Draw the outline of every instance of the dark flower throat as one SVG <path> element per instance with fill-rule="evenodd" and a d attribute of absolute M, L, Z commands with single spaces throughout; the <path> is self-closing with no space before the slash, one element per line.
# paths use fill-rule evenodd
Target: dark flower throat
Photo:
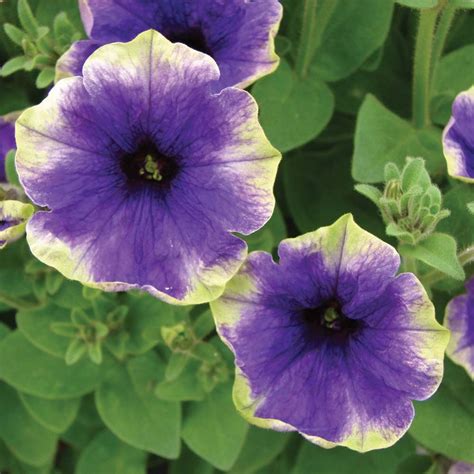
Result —
<path fill-rule="evenodd" d="M 121 169 L 127 177 L 129 181 L 133 183 L 144 182 L 153 183 L 162 186 L 169 185 L 178 172 L 178 165 L 176 159 L 168 156 L 160 152 L 156 146 L 150 142 L 144 142 L 138 146 L 134 152 L 125 154 L 121 157 Z"/>
<path fill-rule="evenodd" d="M 212 52 L 204 35 L 200 28 L 194 28 L 178 33 L 168 35 L 168 39 L 173 42 L 179 42 L 184 44 L 194 49 L 203 53 L 207 54 L 212 57 Z"/>
<path fill-rule="evenodd" d="M 307 329 L 308 335 L 311 339 L 315 338 L 318 339 L 322 337 L 326 338 L 330 338 L 337 342 L 344 342 L 349 336 L 353 334 L 362 326 L 360 321 L 349 318 L 342 313 L 340 303 L 336 300 L 331 300 L 318 307 L 305 309 L 302 313 L 302 319 Z"/>

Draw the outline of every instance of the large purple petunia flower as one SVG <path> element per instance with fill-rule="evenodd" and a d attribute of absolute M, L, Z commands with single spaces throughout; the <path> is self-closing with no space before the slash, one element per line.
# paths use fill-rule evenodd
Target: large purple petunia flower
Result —
<path fill-rule="evenodd" d="M 41 104 L 24 112 L 17 121 L 17 165 L 21 182 L 30 198 L 37 204 L 50 209 L 36 214 L 27 226 L 28 241 L 33 252 L 41 261 L 56 268 L 66 276 L 89 285 L 113 291 L 141 288 L 169 302 L 188 304 L 200 303 L 217 297 L 246 256 L 246 244 L 230 232 L 249 234 L 261 227 L 271 216 L 274 207 L 273 186 L 280 155 L 269 143 L 258 123 L 256 103 L 247 92 L 230 87 L 217 94 L 212 94 L 210 84 L 218 78 L 219 70 L 213 59 L 182 44 L 173 44 L 158 33 L 150 30 L 129 43 L 110 44 L 98 49 L 85 63 L 83 76 L 61 80 Z"/>
<path fill-rule="evenodd" d="M 452 111 L 452 116 L 445 129 L 443 135 L 443 142 L 444 154 L 447 161 L 448 169 L 449 174 L 454 177 L 463 181 L 474 183 L 474 86 L 468 90 L 459 94 L 454 101 Z"/>
<path fill-rule="evenodd" d="M 15 128 L 14 123 L 17 116 L 9 115 L 11 116 L 0 117 L 0 183 L 6 181 L 5 163 L 5 159 L 8 152 L 16 147 L 15 138 Z"/>
<path fill-rule="evenodd" d="M 474 379 L 474 276 L 466 285 L 467 293 L 456 297 L 451 300 L 446 307 L 445 320 L 445 325 L 451 332 L 451 339 L 447 349 L 448 356 L 456 363 L 464 367 L 472 379 Z"/>
<path fill-rule="evenodd" d="M 80 0 L 80 8 L 85 30 L 91 40 L 77 42 L 58 62 L 58 77 L 81 74 L 83 63 L 90 54 L 102 44 L 119 41 L 129 41 L 141 32 L 151 28 L 157 30 L 173 42 L 180 42 L 212 56 L 219 65 L 221 76 L 218 84 L 220 88 L 231 86 L 246 87 L 259 78 L 273 71 L 278 66 L 278 57 L 275 53 L 274 40 L 282 14 L 282 5 L 276 0 L 128 0 Z"/>
<path fill-rule="evenodd" d="M 362 452 L 391 445 L 406 432 L 414 416 L 412 400 L 425 400 L 437 389 L 442 377 L 444 352 L 449 334 L 434 318 L 434 308 L 422 286 L 413 274 L 395 275 L 399 266 L 399 256 L 393 248 L 357 226 L 350 215 L 345 215 L 332 225 L 294 239 L 284 240 L 279 247 L 279 264 L 266 252 L 254 252 L 227 286 L 223 296 L 211 304 L 219 333 L 234 353 L 237 367 L 234 394 L 235 405 L 249 421 L 263 427 L 286 431 L 298 431 L 311 441 L 326 447 L 339 444 Z"/>

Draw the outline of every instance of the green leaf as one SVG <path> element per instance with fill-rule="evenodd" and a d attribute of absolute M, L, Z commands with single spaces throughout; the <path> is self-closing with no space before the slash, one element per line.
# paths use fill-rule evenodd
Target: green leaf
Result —
<path fill-rule="evenodd" d="M 155 394 L 160 399 L 172 401 L 196 401 L 203 400 L 205 396 L 205 392 L 201 385 L 197 376 L 198 371 L 201 364 L 193 360 L 187 365 L 176 379 L 170 380 L 164 380 L 156 385 Z"/>
<path fill-rule="evenodd" d="M 215 470 L 213 466 L 197 456 L 191 451 L 184 446 L 184 448 L 179 458 L 175 461 L 170 463 L 169 468 L 169 474 L 215 474 Z"/>
<path fill-rule="evenodd" d="M 70 311 L 56 306 L 52 303 L 48 303 L 47 305 L 36 309 L 19 311 L 17 314 L 17 323 L 18 327 L 24 336 L 35 346 L 51 355 L 62 359 L 64 358 L 70 342 L 68 338 L 59 335 L 52 330 L 52 326 L 58 323 L 70 323 Z"/>
<path fill-rule="evenodd" d="M 12 42 L 13 42 L 19 46 L 22 46 L 22 42 L 27 36 L 24 31 L 20 29 L 14 25 L 9 23 L 5 23 L 3 26 L 6 34 Z"/>
<path fill-rule="evenodd" d="M 456 8 L 465 9 L 474 9 L 474 4 L 473 0 L 451 0 L 453 4 Z"/>
<path fill-rule="evenodd" d="M 412 440 L 409 436 L 405 436 L 392 447 L 384 449 L 361 454 L 339 447 L 327 450 L 307 443 L 303 444 L 296 461 L 295 466 L 290 474 L 305 474 L 316 472 L 315 468 L 317 465 L 317 474 L 382 474 L 396 474 L 398 464 L 405 458 L 415 453 L 415 446 Z"/>
<path fill-rule="evenodd" d="M 283 176 L 286 196 L 292 217 L 301 232 L 308 232 L 325 225 L 329 225 L 344 213 L 351 212 L 360 225 L 376 235 L 385 236 L 384 226 L 374 207 L 367 203 L 366 199 L 353 190 L 353 181 L 350 174 L 350 148 L 339 145 L 328 151 L 298 152 L 283 161 Z"/>
<path fill-rule="evenodd" d="M 46 67 L 48 68 L 43 69 L 38 75 L 36 79 L 36 86 L 38 89 L 42 89 L 47 87 L 51 84 L 53 83 L 55 76 L 55 69 L 51 67 Z"/>
<path fill-rule="evenodd" d="M 230 469 L 236 461 L 243 446 L 247 431 L 248 425 L 238 414 L 233 404 L 231 394 L 232 388 L 231 384 L 219 385 L 203 402 L 193 402 L 189 404 L 188 410 L 183 424 L 182 435 L 183 440 L 192 451 L 219 469 L 224 470 Z"/>
<path fill-rule="evenodd" d="M 76 449 L 81 450 L 87 445 L 98 432 L 104 429 L 104 425 L 97 411 L 95 404 L 93 395 L 89 395 L 81 399 L 79 411 L 73 423 L 66 432 L 61 435 L 61 438 Z"/>
<path fill-rule="evenodd" d="M 57 436 L 53 433 L 49 431 L 32 418 L 21 402 L 17 394 L 13 389 L 2 382 L 0 385 L 0 435 L 10 451 L 20 460 L 34 466 L 41 466 L 49 462 L 54 455 L 56 448 Z"/>
<path fill-rule="evenodd" d="M 304 79 L 298 78 L 286 60 L 282 60 L 277 71 L 257 82 L 251 91 L 260 107 L 260 121 L 268 137 L 274 146 L 283 152 L 299 147 L 315 138 L 327 125 L 332 115 L 334 108 L 334 97 L 327 85 L 311 75 Z"/>
<path fill-rule="evenodd" d="M 283 450 L 289 440 L 289 434 L 282 433 L 269 430 L 265 430 L 251 426 L 246 437 L 244 445 L 240 454 L 232 469 L 228 472 L 232 474 L 250 474 L 267 465 L 273 461 Z"/>
<path fill-rule="evenodd" d="M 474 438 L 474 391 L 472 383 L 464 371 L 447 360 L 445 366 L 445 377 L 441 386 L 431 399 L 421 402 L 415 402 L 416 415 L 409 433 L 420 443 L 434 452 L 443 454 L 451 459 L 474 463 L 474 451 L 471 446 Z"/>
<path fill-rule="evenodd" d="M 455 237 L 459 247 L 461 248 L 472 244 L 473 240 L 474 216 L 466 206 L 469 202 L 474 200 L 474 186 L 471 184 L 458 183 L 444 195 L 443 199 L 444 203 L 444 207 L 450 210 L 451 214 L 439 224 L 437 228 L 439 231 L 449 233 Z"/>
<path fill-rule="evenodd" d="M 101 373 L 100 368 L 88 360 L 84 360 L 73 366 L 67 366 L 64 361 L 39 350 L 34 346 L 18 331 L 15 331 L 0 342 L 0 377 L 19 391 L 35 396 L 51 400 L 76 398 L 92 391 L 99 383 L 101 379 Z"/>
<path fill-rule="evenodd" d="M 441 136 L 439 130 L 433 128 L 422 130 L 417 130 L 408 122 L 397 116 L 389 110 L 373 96 L 369 94 L 364 101 L 358 113 L 355 136 L 355 144 L 352 168 L 352 175 L 356 181 L 367 183 L 376 183 L 384 180 L 384 166 L 391 161 L 401 168 L 405 165 L 406 156 L 425 158 L 428 171 L 433 174 L 441 173 L 445 166 L 441 148 Z"/>
<path fill-rule="evenodd" d="M 130 336 L 126 343 L 126 351 L 132 354 L 139 355 L 148 351 L 160 341 L 156 339 L 149 340 L 146 336 L 149 332 L 160 330 L 161 326 L 172 325 L 174 321 L 173 306 L 162 302 L 148 294 L 128 294 L 126 301 L 129 311 L 125 321 L 125 325 L 124 329 Z"/>
<path fill-rule="evenodd" d="M 438 2 L 438 0 L 396 0 L 398 4 L 408 7 L 412 8 L 421 9 L 432 8 L 437 6 Z"/>
<path fill-rule="evenodd" d="M 382 197 L 382 193 L 379 189 L 374 186 L 362 184 L 357 184 L 354 188 L 357 192 L 361 194 L 370 200 L 376 205 L 378 206 L 380 198 Z"/>
<path fill-rule="evenodd" d="M 176 352 L 171 354 L 170 358 L 166 367 L 165 374 L 165 380 L 170 381 L 176 379 L 182 372 L 189 361 L 189 357 L 187 354 Z"/>
<path fill-rule="evenodd" d="M 402 255 L 415 258 L 444 273 L 457 280 L 462 280 L 466 277 L 464 271 L 457 257 L 457 246 L 456 241 L 451 235 L 440 233 L 433 233 L 415 246 L 405 245 L 400 246 L 399 251 Z"/>
<path fill-rule="evenodd" d="M 7 61 L 2 67 L 0 71 L 0 77 L 6 77 L 13 74 L 18 71 L 22 70 L 27 66 L 29 59 L 25 56 L 17 56 Z"/>
<path fill-rule="evenodd" d="M 27 0 L 18 0 L 18 16 L 21 24 L 25 31 L 30 34 L 33 38 L 37 38 L 38 34 L 38 28 L 39 26 L 33 14 L 29 4 Z"/>
<path fill-rule="evenodd" d="M 430 457 L 426 455 L 421 455 L 413 454 L 402 461 L 399 465 L 397 469 L 397 474 L 416 474 L 425 473 L 431 467 L 432 461 Z"/>
<path fill-rule="evenodd" d="M 22 393 L 18 393 L 23 404 L 32 417 L 39 423 L 47 429 L 55 433 L 62 433 L 67 430 L 74 420 L 79 410 L 80 402 L 80 398 L 65 400 L 49 400 L 29 395 Z"/>
<path fill-rule="evenodd" d="M 102 431 L 94 437 L 94 438 L 81 453 L 76 467 L 75 474 L 145 474 L 146 472 L 146 465 L 147 453 L 126 444 L 121 441 L 108 431 Z"/>
<path fill-rule="evenodd" d="M 0 341 L 2 341 L 11 331 L 9 327 L 7 326 L 2 322 L 0 322 Z"/>
<path fill-rule="evenodd" d="M 179 437 L 181 416 L 179 403 L 160 400 L 154 394 L 154 388 L 158 380 L 162 380 L 164 376 L 164 365 L 152 351 L 146 354 L 132 359 L 124 366 L 117 366 L 109 372 L 107 377 L 96 392 L 96 405 L 102 419 L 109 429 L 122 440 L 137 448 L 145 450 L 166 458 L 173 459 L 178 456 L 180 447 Z"/>
<path fill-rule="evenodd" d="M 29 91 L 20 83 L 5 83 L 2 80 L 2 86 L 0 89 L 0 114 L 2 115 L 23 109 L 29 106 L 30 104 L 28 95 Z"/>
<path fill-rule="evenodd" d="M 470 44 L 451 52 L 443 57 L 439 62 L 434 75 L 431 108 L 433 119 L 436 123 L 443 125 L 447 123 L 451 114 L 452 103 L 457 95 L 461 92 L 470 88 L 474 82 L 474 44 Z"/>
<path fill-rule="evenodd" d="M 65 12 L 68 18 L 73 24 L 76 29 L 83 32 L 83 27 L 78 6 L 77 0 L 37 0 L 37 6 L 35 12 L 38 21 L 42 24 L 53 25 L 56 17 L 59 13 Z"/>
<path fill-rule="evenodd" d="M 8 182 L 14 185 L 21 187 L 15 165 L 15 160 L 16 150 L 10 150 L 5 157 L 5 167 L 6 175 Z"/>
<path fill-rule="evenodd" d="M 316 77 L 324 81 L 336 81 L 348 76 L 364 63 L 373 53 L 383 45 L 389 31 L 393 10 L 393 1 L 387 1 L 373 0 L 355 1 L 339 0 L 323 33 L 319 47 L 316 52 L 313 69 Z M 338 0 L 325 0 L 325 2 L 333 2 Z"/>
<path fill-rule="evenodd" d="M 1 251 L 0 280 L 0 284 L 1 292 L 13 297 L 24 297 L 32 293 L 32 285 L 28 276 L 22 271 L 18 271 L 19 268 L 23 268 L 26 262 L 27 258 L 24 241 L 19 241 L 10 245 L 9 245 Z"/>

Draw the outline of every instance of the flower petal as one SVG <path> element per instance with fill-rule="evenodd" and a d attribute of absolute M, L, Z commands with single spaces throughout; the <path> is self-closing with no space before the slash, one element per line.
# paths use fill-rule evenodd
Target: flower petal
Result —
<path fill-rule="evenodd" d="M 185 43 L 194 48 L 211 55 L 217 62 L 221 71 L 221 77 L 215 88 L 219 90 L 229 86 L 246 87 L 259 78 L 274 71 L 278 65 L 279 59 L 275 52 L 274 41 L 282 16 L 282 5 L 276 0 L 228 0 L 224 2 L 212 0 L 186 0 L 178 2 L 169 0 L 144 0 L 125 3 L 123 0 L 80 0 L 80 8 L 85 30 L 91 39 L 104 43 L 131 40 L 138 34 L 151 28 L 157 30 L 172 41 Z"/>
<path fill-rule="evenodd" d="M 448 304 L 446 308 L 444 324 L 451 332 L 451 338 L 447 350 L 447 355 L 456 363 L 464 367 L 471 378 L 474 379 L 474 277 L 466 285 L 467 293 L 453 298 Z"/>
<path fill-rule="evenodd" d="M 443 133 L 443 142 L 444 154 L 447 161 L 448 169 L 449 174 L 454 177 L 463 181 L 470 183 L 474 182 L 474 86 L 468 90 L 459 94 L 454 101 L 453 106 L 452 116 Z"/>

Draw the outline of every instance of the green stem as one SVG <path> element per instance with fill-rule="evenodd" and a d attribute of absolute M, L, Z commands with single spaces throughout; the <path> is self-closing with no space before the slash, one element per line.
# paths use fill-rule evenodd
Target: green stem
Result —
<path fill-rule="evenodd" d="M 417 272 L 417 263 L 415 258 L 411 257 L 403 257 L 404 270 L 407 272 L 414 273 L 416 276 Z"/>
<path fill-rule="evenodd" d="M 415 48 L 414 68 L 413 79 L 413 108 L 412 112 L 414 124 L 418 128 L 423 128 L 430 124 L 429 108 L 431 77 L 431 63 L 434 33 L 439 10 L 436 8 L 419 11 L 420 16 Z"/>
<path fill-rule="evenodd" d="M 304 0 L 303 15 L 300 41 L 296 61 L 296 71 L 300 77 L 306 77 L 315 49 L 315 44 L 311 41 L 314 37 L 316 25 L 316 18 L 317 0 Z"/>
<path fill-rule="evenodd" d="M 443 273 L 437 270 L 432 270 L 424 275 L 421 279 L 425 286 L 430 287 L 436 283 L 446 278 L 446 274 Z M 474 262 L 474 244 L 458 254 L 458 259 L 461 265 L 464 266 Z"/>
<path fill-rule="evenodd" d="M 26 310 L 33 309 L 39 306 L 38 303 L 35 303 L 10 296 L 1 292 L 0 293 L 0 302 L 8 306 L 17 310 Z"/>
<path fill-rule="evenodd" d="M 444 50 L 448 34 L 455 16 L 456 12 L 456 7 L 450 4 L 448 4 L 442 11 L 436 32 L 436 34 L 433 45 L 432 56 L 432 66 L 431 64 L 432 72 L 432 78 L 436 73 L 436 68 Z"/>

